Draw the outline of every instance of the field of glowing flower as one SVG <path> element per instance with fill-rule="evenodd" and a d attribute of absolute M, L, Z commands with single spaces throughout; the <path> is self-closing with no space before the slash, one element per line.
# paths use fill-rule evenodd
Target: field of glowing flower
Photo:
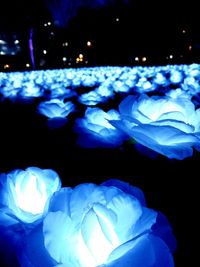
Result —
<path fill-rule="evenodd" d="M 169 267 L 189 261 L 191 253 L 187 246 L 188 234 L 183 235 L 182 228 L 190 222 L 189 218 L 185 218 L 182 206 L 186 192 L 192 191 L 197 164 L 200 156 L 200 104 L 199 93 L 200 67 L 197 63 L 189 65 L 172 65 L 156 67 L 103 67 L 4 73 L 0 73 L 1 150 L 0 169 L 0 204 L 1 216 L 0 220 L 1 248 L 0 252 L 4 266 L 29 266 L 33 267 L 74 266 L 81 267 L 112 266 L 119 267 L 124 265 Z M 190 171 L 190 178 L 193 183 L 188 182 L 187 171 Z M 185 205 L 190 207 L 193 196 Z M 181 254 L 187 249 L 187 255 Z"/>

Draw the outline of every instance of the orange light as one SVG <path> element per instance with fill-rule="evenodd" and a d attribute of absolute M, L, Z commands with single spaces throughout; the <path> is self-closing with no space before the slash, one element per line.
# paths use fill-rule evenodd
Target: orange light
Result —
<path fill-rule="evenodd" d="M 4 69 L 6 69 L 10 68 L 10 65 L 9 64 L 5 64 L 4 67 Z"/>

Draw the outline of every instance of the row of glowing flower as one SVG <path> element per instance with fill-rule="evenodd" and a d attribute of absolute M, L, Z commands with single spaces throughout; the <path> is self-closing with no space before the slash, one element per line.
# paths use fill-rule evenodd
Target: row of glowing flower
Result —
<path fill-rule="evenodd" d="M 78 100 L 81 104 L 93 106 L 99 103 L 102 103 L 113 97 L 116 93 L 144 93 L 158 91 L 169 91 L 170 85 L 177 89 L 180 88 L 192 95 L 199 93 L 200 65 L 196 64 L 192 64 L 190 65 L 172 65 L 152 67 L 100 67 L 73 69 L 65 69 L 38 71 L 20 72 L 0 73 L 0 92 L 3 98 L 9 98 L 13 99 L 18 98 L 35 98 L 39 97 L 52 98 L 60 98 L 65 99 L 75 95 L 77 95 L 77 88 L 84 87 L 91 88 L 91 92 L 78 93 Z"/>
<path fill-rule="evenodd" d="M 2 74 L 2 80 L 10 86 L 9 92 L 15 91 L 18 92 L 21 85 L 17 77 L 29 77 L 26 82 L 28 87 L 32 88 L 32 81 L 40 86 L 37 92 L 44 93 L 45 88 L 50 88 L 49 95 L 45 94 L 37 108 L 38 113 L 48 118 L 47 120 L 49 127 L 59 127 L 65 125 L 72 114 L 79 114 L 75 120 L 73 129 L 77 135 L 77 144 L 83 147 L 98 147 L 115 148 L 121 146 L 126 142 L 130 144 L 141 151 L 147 148 L 169 158 L 182 160 L 193 155 L 193 149 L 200 151 L 200 121 L 199 98 L 198 100 L 200 70 L 198 64 L 174 66 L 137 68 L 121 68 L 115 67 L 74 69 L 66 70 L 39 71 L 27 73 L 6 73 Z M 133 81 L 142 79 L 147 81 L 147 77 L 153 77 L 154 81 L 154 87 L 153 96 L 150 94 L 152 89 L 145 94 L 144 86 L 140 84 L 139 91 L 135 90 L 134 85 L 130 86 L 130 78 Z M 82 92 L 86 87 L 87 81 L 88 85 L 98 84 L 99 86 L 95 89 L 91 87 L 89 92 L 83 93 L 78 92 L 78 86 L 83 85 Z M 67 88 L 69 79 L 75 88 Z M 80 117 L 80 108 L 86 112 Z M 119 90 L 114 90 L 116 83 L 121 85 L 118 86 Z M 1 91 L 5 93 L 6 86 L 2 86 Z M 171 90 L 170 85 L 177 86 Z M 125 83 L 128 90 L 124 90 Z M 47 78 L 45 83 L 44 81 L 45 76 Z M 111 98 L 114 101 L 108 102 Z M 13 82 L 13 87 L 9 85 Z M 10 75 L 9 78 L 5 75 Z M 92 80 L 92 84 L 89 81 Z"/>
<path fill-rule="evenodd" d="M 168 96 L 149 96 L 145 94 L 138 95 L 140 96 L 129 95 L 122 100 L 119 105 L 118 110 L 112 109 L 106 111 L 97 107 L 88 107 L 85 112 L 84 117 L 75 119 L 74 130 L 77 135 L 77 142 L 79 146 L 90 148 L 100 147 L 113 148 L 121 146 L 127 141 L 133 140 L 131 145 L 138 147 L 139 143 L 141 150 L 145 147 L 169 158 L 173 158 L 181 160 L 185 158 L 193 155 L 193 148 L 200 151 L 200 109 L 195 109 L 195 105 L 187 95 L 181 95 L 175 98 Z M 74 111 L 74 105 L 70 102 L 63 103 L 57 100 L 41 103 L 38 110 L 44 115 L 50 118 L 49 123 L 59 125 L 67 122 L 66 116 L 70 116 L 70 112 Z"/>
<path fill-rule="evenodd" d="M 94 267 L 99 266 L 120 267 L 124 266 L 145 267 L 151 266 L 174 267 L 173 253 L 176 247 L 176 241 L 171 226 L 164 214 L 147 207 L 144 194 L 140 189 L 120 180 L 110 179 L 99 185 L 92 183 L 79 184 L 73 188 L 67 187 L 62 187 L 60 177 L 54 170 L 35 167 L 30 167 L 24 170 L 18 169 L 0 175 L 0 253 L 5 256 L 6 266 L 37 267 Z"/>

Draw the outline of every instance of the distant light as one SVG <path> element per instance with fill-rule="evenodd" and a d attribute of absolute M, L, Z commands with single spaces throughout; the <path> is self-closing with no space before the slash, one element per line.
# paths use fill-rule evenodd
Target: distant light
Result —
<path fill-rule="evenodd" d="M 29 68 L 30 66 L 30 64 L 28 63 L 26 63 L 26 67 Z"/>
<path fill-rule="evenodd" d="M 76 63 L 83 62 L 83 56 L 84 58 L 83 54 L 79 54 L 79 55 L 76 59 Z"/>
<path fill-rule="evenodd" d="M 172 59 L 173 59 L 173 55 L 169 55 L 169 58 Z"/>
<path fill-rule="evenodd" d="M 4 67 L 4 69 L 6 69 L 10 68 L 10 65 L 9 64 L 5 64 Z"/>
<path fill-rule="evenodd" d="M 0 44 L 6 44 L 6 42 L 5 41 L 0 39 Z"/>
<path fill-rule="evenodd" d="M 148 59 L 146 57 L 142 57 L 142 61 L 144 62 Z"/>
<path fill-rule="evenodd" d="M 19 40 L 15 40 L 14 43 L 15 44 L 19 44 Z"/>
<path fill-rule="evenodd" d="M 185 34 L 186 32 L 185 28 L 184 30 L 183 28 L 182 33 Z"/>
<path fill-rule="evenodd" d="M 66 46 L 65 47 L 69 45 L 69 43 L 68 42 L 64 42 L 62 45 L 62 46 Z"/>
<path fill-rule="evenodd" d="M 51 35 L 54 36 L 54 32 L 50 32 Z"/>
<path fill-rule="evenodd" d="M 192 49 L 192 45 L 188 45 L 190 46 L 188 48 L 190 52 Z"/>
<path fill-rule="evenodd" d="M 47 54 L 47 50 L 43 50 L 43 54 Z"/>
<path fill-rule="evenodd" d="M 135 57 L 135 61 L 139 61 L 139 57 Z"/>
<path fill-rule="evenodd" d="M 49 22 L 46 24 L 50 26 L 51 24 L 51 22 Z"/>
<path fill-rule="evenodd" d="M 44 26 L 47 27 L 49 25 L 46 23 L 44 23 Z"/>
<path fill-rule="evenodd" d="M 92 45 L 91 41 L 87 41 L 87 45 L 88 47 L 92 46 Z"/>
<path fill-rule="evenodd" d="M 68 60 L 66 59 L 68 58 L 64 57 L 62 58 L 63 62 L 66 62 Z"/>
<path fill-rule="evenodd" d="M 0 55 L 5 55 L 6 53 L 4 51 L 0 51 Z"/>
<path fill-rule="evenodd" d="M 119 23 L 119 18 L 118 17 L 115 19 L 117 23 L 118 21 Z"/>

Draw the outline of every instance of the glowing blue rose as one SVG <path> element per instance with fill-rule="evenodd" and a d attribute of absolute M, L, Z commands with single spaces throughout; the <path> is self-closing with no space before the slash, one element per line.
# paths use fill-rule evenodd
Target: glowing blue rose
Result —
<path fill-rule="evenodd" d="M 55 193 L 51 200 L 48 213 L 40 227 L 32 232 L 27 238 L 22 249 L 21 264 L 22 267 L 29 266 L 37 267 L 41 266 L 50 267 L 54 266 L 73 267 L 95 267 L 100 266 L 125 267 L 123 266 L 146 267 L 155 266 L 170 267 L 174 266 L 172 255 L 175 245 L 175 240 L 169 223 L 166 219 L 160 220 L 160 213 L 146 207 L 144 196 L 140 189 L 133 187 L 126 183 L 116 180 L 110 180 L 99 186 L 91 183 L 81 184 L 73 188 L 63 188 L 59 191 Z M 37 261 L 40 254 L 40 262 Z"/>
<path fill-rule="evenodd" d="M 55 118 L 59 117 L 64 118 L 69 115 L 69 113 L 73 111 L 74 109 L 74 105 L 73 103 L 69 101 L 65 103 L 61 100 L 57 99 L 51 99 L 51 100 L 39 103 L 38 109 L 39 113 L 49 118 Z"/>
<path fill-rule="evenodd" d="M 48 208 L 50 198 L 55 191 L 59 190 L 61 186 L 61 182 L 59 176 L 55 171 L 48 169 L 43 170 L 39 168 L 35 167 L 30 167 L 24 170 L 17 169 L 7 174 L 0 174 L 0 209 L 1 213 L 0 220 L 0 224 L 7 225 L 12 225 L 20 221 L 27 223 L 31 223 L 43 217 Z"/>
<path fill-rule="evenodd" d="M 106 112 L 99 108 L 93 108 L 87 107 L 84 118 L 76 120 L 75 131 L 79 134 L 77 143 L 83 147 L 115 147 L 123 143 L 124 139 L 125 139 L 126 135 L 114 127 L 109 123 L 109 120 L 114 120 L 119 118 L 119 113 L 113 109 Z"/>
<path fill-rule="evenodd" d="M 156 97 L 158 96 L 149 97 L 146 95 L 141 95 L 138 99 L 132 95 L 127 97 L 119 104 L 119 111 L 121 115 L 120 120 L 110 121 L 112 125 L 126 133 L 140 144 L 168 157 L 168 158 L 183 159 L 193 155 L 193 147 L 199 150 L 200 146 L 200 109 L 195 110 L 195 106 L 188 98 L 184 97 L 176 98 L 176 99 L 168 97 Z"/>
<path fill-rule="evenodd" d="M 90 91 L 90 92 L 82 94 L 78 99 L 79 102 L 84 105 L 90 106 L 94 106 L 98 104 L 98 103 L 105 102 L 106 98 L 107 97 L 105 97 L 97 92 L 98 91 Z"/>
<path fill-rule="evenodd" d="M 67 117 L 70 113 L 74 111 L 75 107 L 75 106 L 71 101 L 65 102 L 63 100 L 57 99 L 51 99 L 51 100 L 43 102 L 40 103 L 38 107 L 38 112 L 43 115 L 47 117 L 48 117 L 48 126 L 51 128 L 57 128 L 62 126 L 66 124 L 67 120 Z"/>

